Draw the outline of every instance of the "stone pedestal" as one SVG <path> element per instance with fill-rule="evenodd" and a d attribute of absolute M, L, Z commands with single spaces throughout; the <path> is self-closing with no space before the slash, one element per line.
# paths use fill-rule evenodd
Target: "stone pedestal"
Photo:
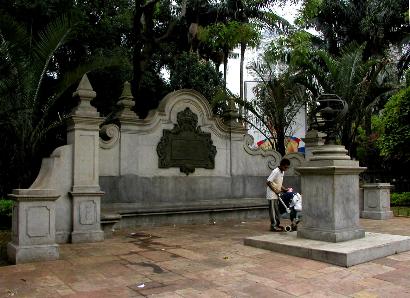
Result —
<path fill-rule="evenodd" d="M 388 183 L 373 183 L 369 184 L 363 184 L 364 196 L 364 201 L 363 210 L 361 213 L 361 218 L 376 219 L 388 219 L 393 217 L 393 213 L 390 209 L 390 191 L 391 185 Z"/>
<path fill-rule="evenodd" d="M 305 159 L 308 160 L 313 156 L 312 152 L 315 150 L 319 149 L 320 147 L 324 145 L 324 137 L 326 137 L 326 134 L 318 131 L 316 130 L 310 130 L 306 133 L 306 137 L 301 139 L 305 142 Z"/>
<path fill-rule="evenodd" d="M 73 97 L 80 100 L 79 104 L 72 112 L 68 121 L 67 142 L 73 146 L 73 185 L 71 193 L 73 206 L 73 230 L 71 234 L 71 239 L 72 243 L 103 241 L 104 235 L 100 225 L 100 203 L 101 197 L 104 193 L 100 190 L 99 181 L 99 126 L 102 122 L 98 112 L 89 102 L 96 96 L 86 75 L 84 75 Z"/>
<path fill-rule="evenodd" d="M 329 263 L 344 267 L 348 267 L 410 250 L 410 237 L 407 236 L 373 233 L 367 233 L 364 238 L 338 243 L 333 243 L 307 239 L 297 237 L 296 232 L 290 232 L 288 233 L 274 233 L 246 238 L 243 244 L 255 247 L 294 256 L 306 258 Z"/>
<path fill-rule="evenodd" d="M 101 209 L 100 204 L 101 196 L 105 193 L 101 192 L 96 192 L 92 193 L 88 192 L 71 192 L 73 200 L 73 231 L 71 235 L 72 243 L 93 242 L 104 241 L 104 233 L 101 229 L 100 222 L 100 211 Z"/>
<path fill-rule="evenodd" d="M 55 241 L 55 202 L 59 197 L 55 190 L 45 189 L 15 189 L 9 197 L 15 201 L 13 208 L 12 237 L 12 241 L 8 243 L 7 250 L 9 261 L 15 264 L 39 261 L 57 260 L 59 256 L 59 248 Z"/>
<path fill-rule="evenodd" d="M 296 169 L 301 175 L 301 179 L 303 198 L 303 222 L 297 233 L 298 238 L 303 238 L 329 242 L 338 242 L 361 238 L 365 237 L 365 232 L 359 225 L 359 178 L 358 174 L 366 169 L 359 166 L 358 161 L 352 161 L 347 154 L 347 150 L 343 146 L 333 145 L 324 145 L 312 152 L 313 156 L 303 166 Z"/>
<path fill-rule="evenodd" d="M 359 179 L 358 174 L 366 168 L 360 168 L 357 161 L 353 161 L 346 155 L 346 151 L 342 146 L 330 145 L 325 145 L 318 149 L 314 150 L 311 159 L 302 166 L 296 169 L 302 176 L 303 208 L 303 217 L 297 232 L 281 233 L 280 235 L 276 233 L 246 238 L 244 244 L 277 252 L 321 261 L 347 267 L 391 255 L 410 250 L 410 237 L 395 235 L 371 233 L 366 233 L 359 225 Z M 366 190 L 372 189 L 374 198 L 377 191 L 384 192 L 382 196 L 386 198 L 386 186 L 381 186 L 378 191 L 372 186 Z M 386 205 L 386 199 L 384 203 L 371 203 L 376 208 Z"/>

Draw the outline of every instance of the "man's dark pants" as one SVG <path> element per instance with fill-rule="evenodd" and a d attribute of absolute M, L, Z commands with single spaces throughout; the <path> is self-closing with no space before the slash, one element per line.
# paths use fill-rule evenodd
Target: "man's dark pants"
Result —
<path fill-rule="evenodd" d="M 278 227 L 280 226 L 280 216 L 278 203 L 278 199 L 274 199 L 272 200 L 268 200 L 269 202 L 269 213 L 271 224 L 271 228 Z"/>

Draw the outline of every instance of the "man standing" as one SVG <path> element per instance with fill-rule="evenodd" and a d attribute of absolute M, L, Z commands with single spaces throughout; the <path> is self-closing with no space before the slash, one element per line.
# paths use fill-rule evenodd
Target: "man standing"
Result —
<path fill-rule="evenodd" d="M 270 230 L 276 232 L 280 232 L 284 230 L 283 226 L 280 226 L 280 216 L 278 204 L 278 198 L 279 200 L 278 194 L 283 191 L 285 192 L 288 190 L 282 186 L 283 180 L 284 172 L 289 169 L 290 165 L 290 160 L 285 158 L 281 160 L 279 167 L 275 168 L 271 173 L 267 179 L 267 190 L 266 197 L 269 202 L 269 213 L 271 224 Z"/>

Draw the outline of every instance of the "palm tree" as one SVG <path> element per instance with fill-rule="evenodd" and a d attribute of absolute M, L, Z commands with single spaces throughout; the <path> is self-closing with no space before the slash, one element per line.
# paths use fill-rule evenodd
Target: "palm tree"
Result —
<path fill-rule="evenodd" d="M 292 134 L 289 130 L 294 122 L 295 116 L 309 98 L 306 89 L 302 83 L 304 79 L 304 74 L 289 68 L 283 72 L 278 72 L 276 68 L 276 60 L 272 61 L 269 55 L 265 54 L 259 62 L 253 62 L 250 68 L 254 73 L 260 83 L 255 87 L 256 101 L 251 103 L 240 101 L 245 107 L 261 124 L 258 128 L 253 121 L 245 120 L 261 132 L 272 143 L 272 148 L 275 148 L 280 153 L 285 156 L 285 136 Z"/>
<path fill-rule="evenodd" d="M 56 19 L 52 22 L 34 38 L 8 16 L 2 15 L 0 19 L 0 70 L 2 75 L 0 79 L 0 131 L 2 142 L 2 152 L 6 153 L 1 156 L 2 170 L 6 175 L 10 184 L 0 191 L 6 191 L 13 187 L 26 187 L 32 179 L 32 164 L 41 158 L 41 151 L 45 138 L 50 130 L 62 124 L 64 115 L 49 115 L 57 101 L 66 90 L 86 72 L 94 69 L 121 63 L 118 58 L 107 58 L 97 57 L 69 72 L 63 74 L 50 70 L 50 65 L 56 52 L 70 39 L 73 26 L 69 18 L 64 16 Z M 46 91 L 45 83 L 51 81 L 58 81 L 50 91 L 50 83 Z"/>
<path fill-rule="evenodd" d="M 227 0 L 221 3 L 221 4 L 227 15 L 227 17 L 239 23 L 237 37 L 240 48 L 240 99 L 244 100 L 243 91 L 244 91 L 243 84 L 244 62 L 246 49 L 249 47 L 253 48 L 259 45 L 261 37 L 260 30 L 264 28 L 270 31 L 279 32 L 283 32 L 292 27 L 289 22 L 272 11 L 271 8 L 275 1 L 269 0 Z"/>
<path fill-rule="evenodd" d="M 385 72 L 386 67 L 389 63 L 389 59 L 381 59 L 375 58 L 364 61 L 363 56 L 365 45 L 360 46 L 353 44 L 343 50 L 340 57 L 334 57 L 326 51 L 321 50 L 317 51 L 313 54 L 318 59 L 312 59 L 311 64 L 308 68 L 310 75 L 314 76 L 318 81 L 321 92 L 328 93 L 334 93 L 338 95 L 348 103 L 349 107 L 349 112 L 342 125 L 341 139 L 343 144 L 350 150 L 356 136 L 358 128 L 365 116 L 381 96 L 393 88 L 392 84 L 390 84 L 392 77 Z M 389 77 L 388 81 L 385 77 Z"/>
<path fill-rule="evenodd" d="M 240 33 L 238 29 L 240 25 L 237 21 L 231 21 L 227 23 L 220 22 L 204 27 L 205 28 L 200 27 L 198 38 L 201 42 L 207 43 L 215 51 L 221 50 L 223 54 L 223 58 L 224 70 L 223 74 L 224 82 L 224 86 L 226 89 L 226 85 L 228 57 L 229 53 L 238 45 L 239 41 L 239 33 Z"/>

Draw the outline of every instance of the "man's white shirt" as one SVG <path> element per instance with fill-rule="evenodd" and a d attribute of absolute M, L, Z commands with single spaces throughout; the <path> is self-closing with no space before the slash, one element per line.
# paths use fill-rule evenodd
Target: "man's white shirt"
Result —
<path fill-rule="evenodd" d="M 279 186 L 280 187 L 281 187 L 283 182 L 284 172 L 282 172 L 277 166 L 271 173 L 267 179 L 267 181 L 273 182 Z M 270 189 L 270 188 L 268 185 L 266 192 L 266 199 L 270 200 L 274 199 L 278 199 L 278 195 Z"/>

